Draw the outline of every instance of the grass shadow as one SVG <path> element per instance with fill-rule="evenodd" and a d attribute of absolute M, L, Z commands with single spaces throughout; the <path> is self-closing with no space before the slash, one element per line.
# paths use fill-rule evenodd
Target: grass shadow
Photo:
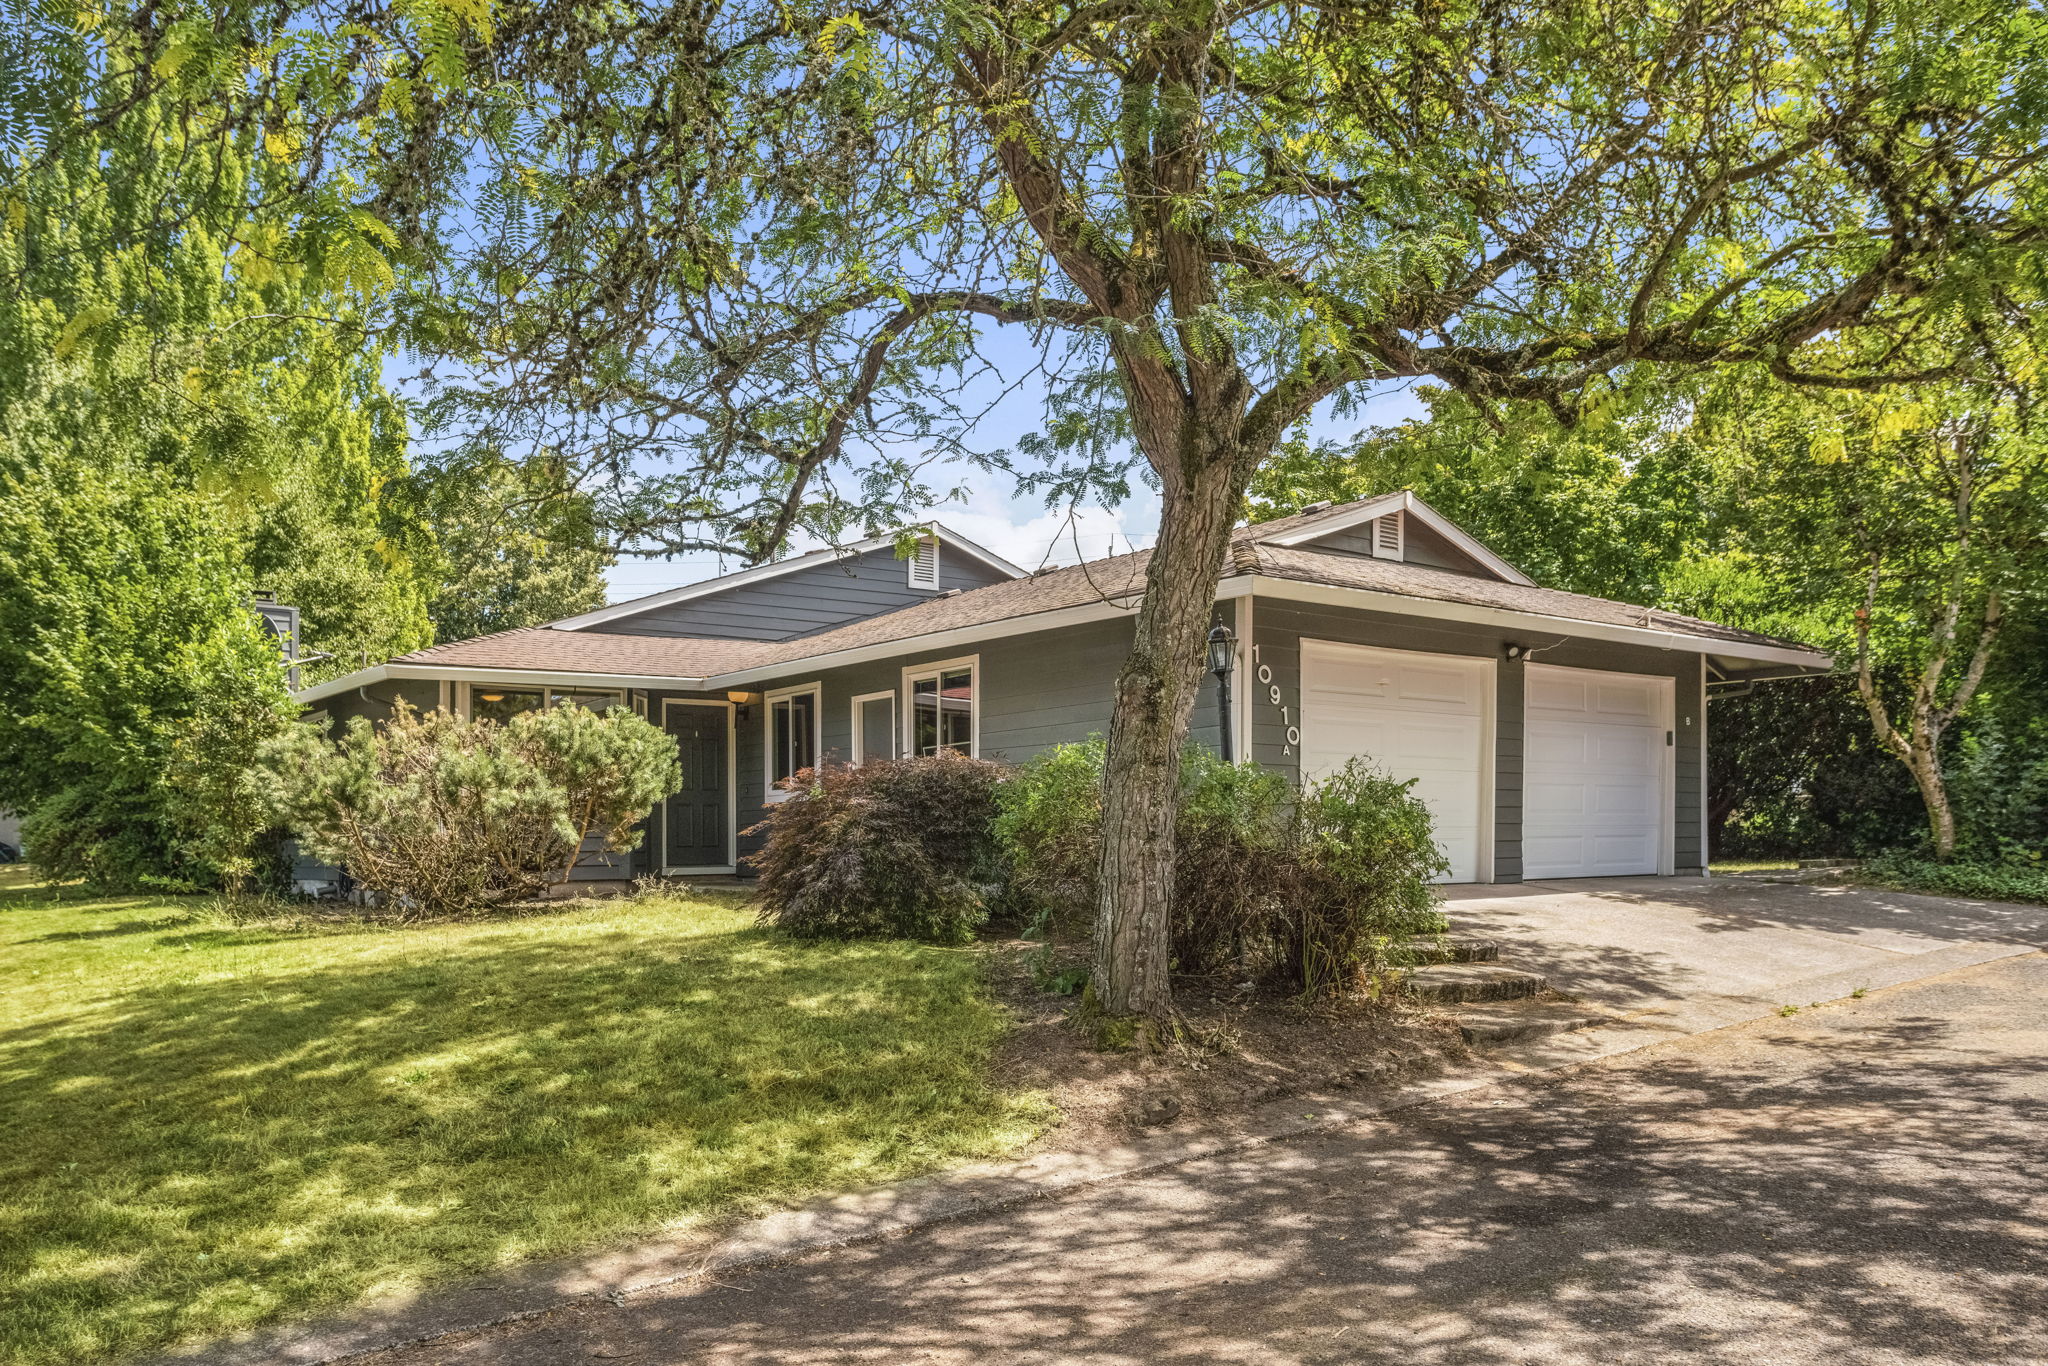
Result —
<path fill-rule="evenodd" d="M 0 1274 L 13 1302 L 0 1324 L 0 1358 L 50 1363 L 128 1354 L 447 1277 L 881 1179 L 1023 1143 L 1044 1120 L 1038 1101 L 993 1090 L 985 1068 L 1003 1024 L 967 956 L 905 944 L 795 944 L 754 928 L 737 905 L 657 899 L 553 918 L 352 934 L 136 933 L 111 980 L 113 946 L 84 932 L 49 947 L 100 956 L 13 986 L 34 1017 L 0 1029 Z"/>

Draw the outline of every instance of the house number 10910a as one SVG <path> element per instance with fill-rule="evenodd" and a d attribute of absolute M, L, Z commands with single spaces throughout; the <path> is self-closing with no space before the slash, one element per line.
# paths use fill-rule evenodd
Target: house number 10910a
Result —
<path fill-rule="evenodd" d="M 1285 734 L 1284 754 L 1291 755 L 1300 742 L 1299 729 L 1293 721 L 1290 710 L 1284 703 L 1282 690 L 1274 680 L 1272 668 L 1262 662 L 1259 645 L 1253 644 L 1250 656 L 1255 667 L 1255 675 L 1259 683 L 1266 688 L 1270 704 L 1278 711 Z"/>

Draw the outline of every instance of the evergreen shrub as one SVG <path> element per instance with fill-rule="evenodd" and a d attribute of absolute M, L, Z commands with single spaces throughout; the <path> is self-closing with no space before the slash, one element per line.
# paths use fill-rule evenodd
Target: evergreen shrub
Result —
<path fill-rule="evenodd" d="M 1328 996 L 1359 987 L 1373 974 L 1406 961 L 1409 942 L 1444 929 L 1433 881 L 1449 869 L 1434 837 L 1429 813 L 1409 788 L 1357 761 L 1296 795 L 1283 776 L 1254 764 L 1229 764 L 1192 746 L 1183 757 L 1177 822 L 1172 950 L 1177 973 L 1243 975 L 1279 982 L 1307 996 Z M 1101 845 L 1101 777 L 1105 746 L 1099 739 L 1054 747 L 1026 764 L 998 790 L 997 835 L 1014 895 L 1029 916 L 1068 933 L 1082 932 L 1093 920 Z"/>
<path fill-rule="evenodd" d="M 622 706 L 599 713 L 567 702 L 514 716 L 507 722 L 465 719 L 441 710 L 419 712 L 402 701 L 381 727 L 355 717 L 339 741 L 330 743 L 313 726 L 296 726 L 264 749 L 257 779 L 272 816 L 317 856 L 338 864 L 388 906 L 423 918 L 459 914 L 502 902 L 535 897 L 566 880 L 592 838 L 604 852 L 625 852 L 639 845 L 639 822 L 682 783 L 674 740 Z"/>

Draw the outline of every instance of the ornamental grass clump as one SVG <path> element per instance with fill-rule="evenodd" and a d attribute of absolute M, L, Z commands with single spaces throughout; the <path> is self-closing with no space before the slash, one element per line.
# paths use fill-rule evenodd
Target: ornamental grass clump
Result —
<path fill-rule="evenodd" d="M 1284 776 L 1255 764 L 1230 764 L 1194 746 L 1183 755 L 1175 833 L 1175 875 L 1171 941 L 1176 973 L 1260 978 L 1308 997 L 1327 997 L 1361 987 L 1374 975 L 1411 959 L 1409 944 L 1444 930 L 1433 882 L 1449 869 L 1434 839 L 1429 813 L 1409 787 L 1357 761 L 1296 794 Z M 1015 899 L 1027 917 L 1062 934 L 1084 934 L 1093 920 L 1100 851 L 1102 741 L 1053 747 L 1025 765 L 999 789 L 996 829 Z"/>
<path fill-rule="evenodd" d="M 621 706 L 600 713 L 564 702 L 504 721 L 464 719 L 444 710 L 418 711 L 401 700 L 381 727 L 355 717 L 340 740 L 331 743 L 313 726 L 296 726 L 265 749 L 257 782 L 273 814 L 313 855 L 338 864 L 387 907 L 423 918 L 455 915 L 507 901 L 532 898 L 561 883 L 587 852 L 625 853 L 639 845 L 639 821 L 681 786 L 676 744 L 659 729 Z"/>
<path fill-rule="evenodd" d="M 762 921 L 794 935 L 827 938 L 882 937 L 951 944 L 967 941 L 987 917 L 987 905 L 1001 884 L 993 826 L 996 788 L 1007 770 L 998 764 L 943 750 L 934 756 L 825 766 L 799 773 L 788 784 L 790 791 L 751 832 L 765 834 L 765 845 L 747 861 L 758 871 Z"/>

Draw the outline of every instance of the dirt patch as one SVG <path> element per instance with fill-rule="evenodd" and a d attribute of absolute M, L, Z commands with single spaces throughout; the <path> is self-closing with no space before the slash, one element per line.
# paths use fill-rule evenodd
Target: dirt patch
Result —
<path fill-rule="evenodd" d="M 1040 984 L 1045 977 L 1086 963 L 1081 948 L 1059 952 L 1049 974 L 1040 945 L 1023 941 L 986 942 L 991 988 L 1018 1021 L 997 1058 L 998 1079 L 1006 1085 L 1043 1089 L 1065 1116 L 1040 1146 L 1071 1149 L 1126 1139 L 1163 1123 L 1174 1131 L 1231 1131 L 1260 1106 L 1296 1094 L 1390 1084 L 1439 1071 L 1467 1053 L 1457 1031 L 1447 1021 L 1412 1008 L 1357 999 L 1312 1005 L 1230 982 L 1183 982 L 1175 999 L 1197 1041 L 1156 1056 L 1100 1051 L 1070 1018 L 1078 998 L 1050 993 Z"/>

